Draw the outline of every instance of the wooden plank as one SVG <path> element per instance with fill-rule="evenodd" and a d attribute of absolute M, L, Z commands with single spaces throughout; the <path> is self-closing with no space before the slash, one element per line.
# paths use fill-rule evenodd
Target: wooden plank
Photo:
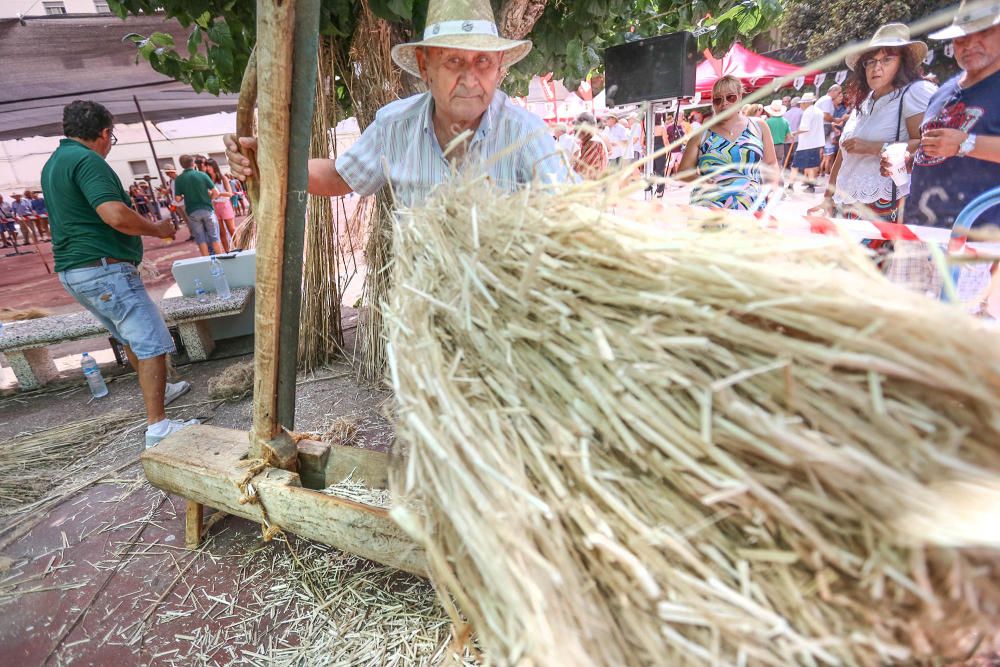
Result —
<path fill-rule="evenodd" d="M 325 477 L 327 485 L 336 483 L 351 475 L 353 479 L 363 481 L 369 488 L 388 488 L 388 479 L 390 459 L 388 454 L 383 452 L 333 444 L 330 449 L 327 459 Z"/>
<path fill-rule="evenodd" d="M 327 463 L 331 444 L 312 440 L 304 439 L 297 442 L 298 457 L 298 472 L 303 486 L 312 489 L 322 489 L 329 485 L 326 476 Z"/>
<path fill-rule="evenodd" d="M 200 544 L 202 535 L 203 515 L 204 506 L 202 504 L 189 500 L 186 503 L 185 520 L 185 546 L 189 549 L 197 549 Z"/>
<path fill-rule="evenodd" d="M 186 428 L 170 436 L 155 447 L 144 452 L 141 458 L 146 476 L 154 486 L 185 498 L 252 521 L 263 523 L 262 504 L 271 523 L 296 534 L 408 572 L 423 575 L 427 572 L 424 550 L 417 545 L 398 527 L 385 510 L 326 495 L 302 487 L 298 474 L 275 468 L 268 468 L 252 479 L 252 484 L 261 503 L 240 503 L 241 493 L 239 483 L 247 473 L 247 434 L 243 431 L 200 425 Z"/>
<path fill-rule="evenodd" d="M 294 15 L 295 0 L 257 0 L 257 46 L 258 71 L 265 85 L 259 86 L 258 109 L 258 158 L 260 197 L 255 215 L 257 226 L 257 304 L 255 318 L 253 425 L 251 444 L 251 457 L 272 461 L 288 460 L 288 452 L 273 452 L 270 443 L 280 432 L 277 414 L 280 339 L 279 316 L 281 309 L 282 276 L 289 140 L 289 118 L 291 99 Z"/>

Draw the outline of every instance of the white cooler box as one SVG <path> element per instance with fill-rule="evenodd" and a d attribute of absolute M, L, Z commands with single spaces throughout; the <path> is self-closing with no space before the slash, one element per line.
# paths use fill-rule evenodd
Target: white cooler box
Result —
<path fill-rule="evenodd" d="M 211 273 L 211 262 L 209 256 L 174 261 L 171 272 L 183 296 L 190 297 L 195 296 L 194 279 L 200 278 L 206 290 L 210 293 L 214 292 L 214 283 Z M 256 281 L 256 254 L 255 249 L 216 255 L 222 265 L 231 288 L 254 286 Z M 208 321 L 209 330 L 216 340 L 227 339 L 254 334 L 254 323 L 255 299 L 251 298 L 247 308 L 242 314 L 223 318 L 215 318 Z"/>

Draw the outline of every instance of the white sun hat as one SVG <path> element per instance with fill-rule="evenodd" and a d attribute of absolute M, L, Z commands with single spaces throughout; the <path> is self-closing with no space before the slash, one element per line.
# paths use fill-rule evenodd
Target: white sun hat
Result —
<path fill-rule="evenodd" d="M 925 42 L 910 39 L 910 27 L 900 23 L 889 23 L 879 28 L 863 52 L 854 53 L 844 58 L 848 69 L 855 70 L 859 60 L 863 54 L 882 47 L 895 47 L 908 49 L 913 55 L 915 62 L 921 63 L 929 51 Z"/>
<path fill-rule="evenodd" d="M 500 36 L 489 0 L 431 0 L 428 9 L 427 18 L 422 40 L 394 46 L 391 53 L 396 64 L 414 76 L 420 77 L 416 56 L 417 49 L 421 47 L 434 47 L 503 53 L 502 66 L 509 67 L 521 60 L 530 52 L 532 45 L 531 40 L 510 40 Z"/>
<path fill-rule="evenodd" d="M 971 2 L 963 0 L 950 26 L 929 35 L 931 39 L 941 40 L 952 39 L 980 32 L 1000 24 L 1000 1 L 994 0 L 983 2 Z"/>

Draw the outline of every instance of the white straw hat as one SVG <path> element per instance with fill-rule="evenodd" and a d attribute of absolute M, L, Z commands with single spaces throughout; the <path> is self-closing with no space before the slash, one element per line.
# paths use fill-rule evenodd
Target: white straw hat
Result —
<path fill-rule="evenodd" d="M 764 111 L 769 115 L 773 117 L 778 117 L 783 116 L 787 110 L 782 101 L 777 99 L 772 101 L 769 105 L 764 107 Z"/>
<path fill-rule="evenodd" d="M 1000 24 L 1000 2 L 995 0 L 984 2 L 970 2 L 963 0 L 950 26 L 939 31 L 930 34 L 929 38 L 940 40 L 952 39 L 980 32 Z"/>
<path fill-rule="evenodd" d="M 806 103 L 812 103 L 816 101 L 816 95 L 812 92 L 806 92 L 800 98 L 796 98 L 799 100 L 799 104 Z"/>
<path fill-rule="evenodd" d="M 921 63 L 929 51 L 925 42 L 910 39 L 910 31 L 907 25 L 899 23 L 890 23 L 880 27 L 875 34 L 864 51 L 852 54 L 844 58 L 848 69 L 855 70 L 858 61 L 863 54 L 872 50 L 882 48 L 905 47 L 911 51 L 916 62 Z"/>
<path fill-rule="evenodd" d="M 426 24 L 422 40 L 394 46 L 391 52 L 393 60 L 404 70 L 415 76 L 421 77 L 416 57 L 416 50 L 421 47 L 435 47 L 492 52 L 503 52 L 502 67 L 509 67 L 521 60 L 531 51 L 532 43 L 528 40 L 510 40 L 500 36 L 489 0 L 431 0 L 428 8 Z"/>

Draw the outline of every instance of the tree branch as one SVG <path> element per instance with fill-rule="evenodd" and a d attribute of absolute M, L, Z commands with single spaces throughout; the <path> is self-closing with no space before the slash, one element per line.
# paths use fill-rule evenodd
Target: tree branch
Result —
<path fill-rule="evenodd" d="M 531 31 L 545 10 L 547 0 L 504 0 L 499 13 L 499 30 L 502 35 L 510 39 L 524 39 Z"/>

